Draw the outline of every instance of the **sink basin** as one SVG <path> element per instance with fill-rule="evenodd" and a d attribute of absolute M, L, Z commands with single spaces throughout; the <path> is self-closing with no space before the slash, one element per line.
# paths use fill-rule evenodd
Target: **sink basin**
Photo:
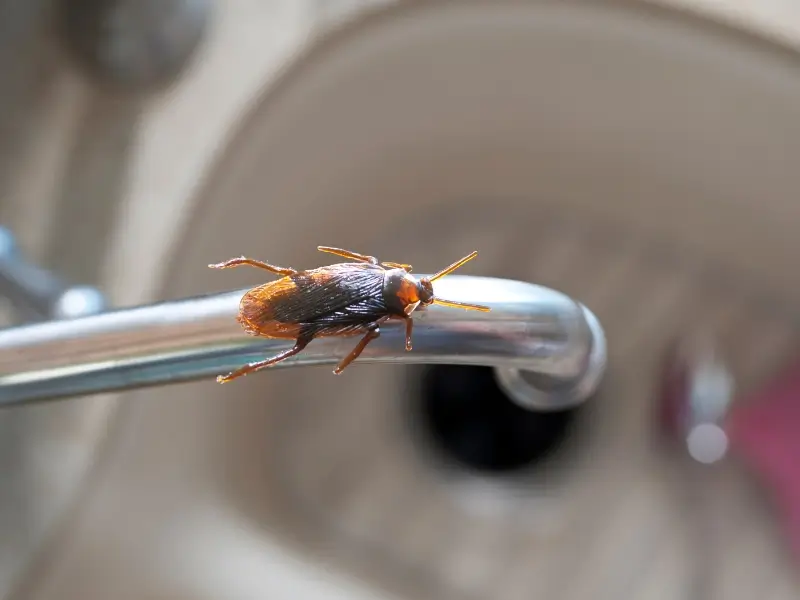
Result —
<path fill-rule="evenodd" d="M 408 264 L 425 273 L 478 248 L 471 273 L 531 281 L 560 290 L 592 308 L 603 324 L 609 341 L 610 369 L 602 391 L 581 409 L 549 458 L 519 472 L 488 475 L 461 467 L 437 451 L 418 422 L 421 372 L 387 366 L 356 366 L 334 379 L 327 367 L 274 371 L 222 386 L 212 381 L 126 394 L 113 440 L 86 496 L 30 593 L 38 598 L 332 598 L 638 598 L 645 600 L 684 598 L 695 573 L 690 533 L 694 525 L 681 502 L 681 458 L 653 443 L 654 389 L 661 356 L 675 333 L 705 327 L 716 332 L 742 391 L 755 390 L 789 359 L 798 337 L 796 271 L 800 140 L 800 60 L 794 53 L 754 37 L 674 12 L 631 2 L 495 2 L 408 2 L 380 10 L 321 39 L 255 101 L 193 200 L 189 219 L 171 253 L 159 296 L 169 299 L 261 283 L 258 271 L 209 271 L 206 264 L 242 254 L 300 269 L 322 264 L 316 245 L 339 246 Z M 724 528 L 720 535 L 715 591 L 728 600 L 793 599 L 800 591 L 771 510 L 745 473 L 734 462 L 709 473 L 707 485 Z"/>

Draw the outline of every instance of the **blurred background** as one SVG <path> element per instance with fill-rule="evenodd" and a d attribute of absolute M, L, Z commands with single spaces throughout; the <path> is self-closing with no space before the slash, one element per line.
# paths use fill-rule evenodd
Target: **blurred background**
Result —
<path fill-rule="evenodd" d="M 333 382 L 328 367 L 278 371 L 221 388 L 210 381 L 0 411 L 0 597 L 11 599 L 497 599 L 788 600 L 800 598 L 800 389 L 794 366 L 798 339 L 800 182 L 800 10 L 793 1 L 415 0 L 0 0 L 0 219 L 27 260 L 75 284 L 95 286 L 112 306 L 121 307 L 260 283 L 258 272 L 211 273 L 205 265 L 243 254 L 302 269 L 323 263 L 317 244 L 349 248 L 432 271 L 476 248 L 481 252 L 470 273 L 535 282 L 567 293 L 596 312 L 608 336 L 610 365 L 600 392 L 575 410 L 537 413 L 511 403 L 484 368 L 364 366 Z M 5 307 L 8 326 L 29 318 Z"/>

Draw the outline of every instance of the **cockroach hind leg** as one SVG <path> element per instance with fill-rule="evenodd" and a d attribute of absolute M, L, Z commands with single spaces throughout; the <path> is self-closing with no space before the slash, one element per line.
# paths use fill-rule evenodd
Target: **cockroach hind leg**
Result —
<path fill-rule="evenodd" d="M 276 364 L 297 354 L 305 348 L 311 340 L 311 338 L 299 338 L 293 347 L 265 360 L 250 363 L 224 376 L 217 376 L 217 383 L 227 383 L 239 377 L 258 371 Z"/>
<path fill-rule="evenodd" d="M 246 265 L 269 271 L 272 273 L 284 276 L 288 276 L 297 274 L 296 270 L 292 268 L 287 268 L 275 266 L 255 259 L 250 259 L 241 255 L 241 257 L 231 259 L 218 263 L 209 264 L 208 267 L 215 269 L 226 269 Z"/>
<path fill-rule="evenodd" d="M 220 375 L 216 377 L 216 382 L 222 384 L 227 383 L 239 377 L 246 376 L 247 372 L 243 369 L 239 369 L 239 370 L 231 372 L 226 375 Z"/>
<path fill-rule="evenodd" d="M 239 257 L 230 259 L 217 263 L 212 263 L 208 264 L 208 267 L 214 269 L 223 269 L 230 268 L 244 264 L 247 264 L 248 259 L 244 256 Z"/>

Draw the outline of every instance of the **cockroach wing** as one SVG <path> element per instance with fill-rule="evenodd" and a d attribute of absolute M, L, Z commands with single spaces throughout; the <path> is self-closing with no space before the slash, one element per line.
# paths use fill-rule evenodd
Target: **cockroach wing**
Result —
<path fill-rule="evenodd" d="M 301 331 L 315 335 L 331 335 L 357 332 L 365 325 L 387 313 L 383 296 L 384 270 L 380 267 L 369 264 L 344 263 L 298 273 L 253 289 L 244 296 L 241 305 L 241 315 L 246 327 L 255 333 L 295 335 Z"/>

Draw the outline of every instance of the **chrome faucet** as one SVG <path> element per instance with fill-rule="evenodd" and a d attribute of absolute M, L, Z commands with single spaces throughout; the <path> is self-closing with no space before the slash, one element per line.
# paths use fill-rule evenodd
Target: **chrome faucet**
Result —
<path fill-rule="evenodd" d="M 70 286 L 56 276 L 26 260 L 17 245 L 14 237 L 8 229 L 0 227 L 0 296 L 8 299 L 18 316 L 27 321 L 37 321 L 81 317 L 101 312 L 105 307 L 105 299 L 97 289 L 89 286 Z"/>
<path fill-rule="evenodd" d="M 287 349 L 292 342 L 247 336 L 235 319 L 244 290 L 19 326 L 0 330 L 0 407 L 208 378 L 208 385 L 218 385 L 213 378 L 240 365 Z M 442 364 L 494 366 L 499 383 L 516 403 L 535 410 L 565 409 L 581 403 L 595 391 L 606 368 L 605 335 L 596 317 L 585 307 L 565 295 L 537 285 L 502 279 L 453 275 L 437 283 L 442 296 L 492 307 L 487 313 L 433 306 L 414 314 L 414 349 L 406 352 L 401 324 L 386 323 L 378 337 L 353 365 L 369 363 Z M 327 338 L 314 340 L 303 353 L 269 368 L 287 368 L 334 363 L 351 350 L 352 340 Z M 0 260 L 0 284 L 6 280 Z M 268 377 L 268 369 L 251 377 Z M 17 282 L 15 291 L 26 288 Z"/>

